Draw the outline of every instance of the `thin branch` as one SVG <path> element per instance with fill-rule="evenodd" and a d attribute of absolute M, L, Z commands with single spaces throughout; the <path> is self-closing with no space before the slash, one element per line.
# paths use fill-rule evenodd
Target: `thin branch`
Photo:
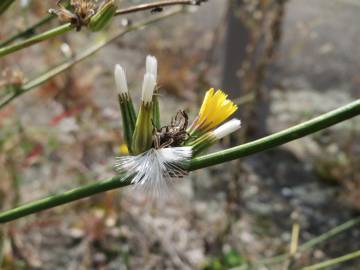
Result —
<path fill-rule="evenodd" d="M 2 41 L 0 39 L 0 48 L 8 45 L 14 41 L 21 38 L 30 36 L 34 34 L 37 28 L 38 28 L 49 22 L 57 16 L 52 15 L 48 15 L 33 25 L 18 33 Z"/>
<path fill-rule="evenodd" d="M 357 251 L 344 255 L 343 256 L 332 259 L 310 266 L 301 269 L 304 270 L 314 270 L 323 269 L 340 263 L 351 260 L 356 259 L 354 258 L 360 257 L 360 250 L 357 250 Z"/>
<path fill-rule="evenodd" d="M 188 0 L 166 1 L 160 1 L 148 4 L 143 4 L 127 8 L 117 10 L 116 15 L 122 15 L 145 10 L 157 8 L 158 7 L 162 7 L 176 5 L 198 5 L 205 0 L 200 1 Z M 18 33 L 6 39 L 7 40 L 0 41 L 0 47 L 8 45 L 14 41 L 21 38 L 31 36 L 29 35 L 34 34 L 37 29 L 57 17 L 53 15 L 48 15 L 43 18 L 33 25 Z"/>
<path fill-rule="evenodd" d="M 125 29 L 115 34 L 111 38 L 99 42 L 95 45 L 65 62 L 51 69 L 45 73 L 27 82 L 17 89 L 11 94 L 7 97 L 0 100 L 0 110 L 3 108 L 19 96 L 22 95 L 40 85 L 59 74 L 67 70 L 76 64 L 84 60 L 115 40 L 124 35 L 135 30 L 140 29 L 158 21 L 179 13 L 182 9 L 175 9 L 154 18 L 149 19 L 139 23 L 131 25 Z"/>
<path fill-rule="evenodd" d="M 74 28 L 70 23 L 67 23 L 40 34 L 15 44 L 0 48 L 0 57 L 7 55 L 22 49 L 38 43 L 45 40 L 61 35 L 67 32 L 68 32 Z"/>
<path fill-rule="evenodd" d="M 65 24 L 52 29 L 43 33 L 41 33 L 31 38 L 25 40 L 13 45 L 9 45 L 13 41 L 30 33 L 35 31 L 35 29 L 53 19 L 55 16 L 47 16 L 37 23 L 24 31 L 19 33 L 0 43 L 0 57 L 10 54 L 14 52 L 38 43 L 45 40 L 52 38 L 70 31 L 74 28 L 71 24 Z M 127 8 L 118 10 L 115 15 L 121 15 L 140 11 L 168 6 L 181 5 L 198 5 L 208 0 L 165 0 L 147 4 L 143 4 L 132 7 Z M 1 47 L 5 45 L 7 47 Z"/>
<path fill-rule="evenodd" d="M 1 0 L 0 5 L 0 15 L 4 13 L 15 1 L 16 0 Z"/>
<path fill-rule="evenodd" d="M 115 15 L 122 15 L 136 12 L 148 10 L 152 10 L 158 8 L 162 8 L 166 6 L 181 5 L 199 5 L 208 0 L 166 0 L 162 1 L 159 1 L 151 3 L 146 4 L 142 4 L 127 8 L 117 10 Z"/>
<path fill-rule="evenodd" d="M 188 169 L 191 171 L 219 164 L 266 150 L 286 143 L 316 132 L 356 116 L 360 114 L 360 99 L 349 104 L 310 120 L 280 132 L 268 136 L 258 140 L 212 154 L 193 159 Z M 130 178 L 124 178 L 120 174 L 111 178 L 76 188 L 66 192 L 51 196 L 25 204 L 16 208 L 0 213 L 0 223 L 5 223 L 38 212 L 88 197 L 100 193 L 110 190 L 126 186 L 130 184 Z"/>
<path fill-rule="evenodd" d="M 351 228 L 360 224 L 360 217 L 357 217 L 337 226 L 326 232 L 314 238 L 299 246 L 298 250 L 299 252 L 303 252 L 312 248 L 322 243 L 343 232 Z M 290 254 L 282 254 L 277 256 L 259 261 L 254 263 L 255 266 L 264 265 L 271 265 L 280 263 L 290 258 Z"/>
<path fill-rule="evenodd" d="M 360 114 L 360 99 L 359 99 L 347 105 L 328 113 L 322 115 L 311 120 L 285 130 L 245 144 L 234 147 L 215 153 L 193 159 L 191 163 L 191 169 L 198 169 L 233 160 L 272 148 L 286 143 L 313 133 Z"/>

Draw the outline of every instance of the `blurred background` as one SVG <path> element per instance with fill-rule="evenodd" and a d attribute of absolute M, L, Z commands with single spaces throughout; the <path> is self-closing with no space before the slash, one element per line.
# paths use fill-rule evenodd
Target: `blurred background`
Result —
<path fill-rule="evenodd" d="M 223 89 L 239 104 L 239 116 L 244 124 L 240 132 L 210 150 L 214 151 L 243 143 L 286 128 L 348 103 L 360 97 L 360 2 L 355 0 L 210 0 L 199 7 L 189 7 L 187 12 L 164 20 L 139 31 L 131 32 L 67 71 L 19 98 L 0 111 L 0 209 L 5 210 L 15 205 L 113 176 L 114 156 L 120 155 L 122 142 L 121 122 L 113 76 L 114 65 L 119 63 L 126 68 L 132 96 L 138 103 L 146 55 L 151 54 L 158 57 L 162 123 L 166 124 L 177 110 L 185 108 L 193 118 L 207 89 L 211 87 Z M 129 188 L 109 192 L 21 219 L 3 227 L 8 233 L 2 240 L 3 269 L 228 269 L 289 251 L 292 223 L 298 222 L 301 228 L 300 243 L 304 242 L 360 214 L 360 119 L 354 119 L 308 137 L 268 151 L 222 165 L 194 172 L 176 184 L 170 196 L 154 201 L 147 195 Z M 116 18 L 108 31 L 94 34 L 85 29 L 55 38 L 0 59 L 1 84 L 15 80 L 25 81 L 87 48 L 99 39 L 123 27 L 125 18 L 133 22 L 159 14 L 147 11 Z M 56 1 L 30 0 L 24 7 L 19 0 L 0 18 L 0 41 L 38 21 Z M 360 230 L 358 226 L 298 257 L 294 268 L 342 255 L 360 248 Z M 332 269 L 358 269 L 359 259 Z M 152 1 L 120 1 L 123 7 Z M 257 269 L 288 269 L 282 263 L 267 268 L 263 266 Z M 42 30 L 59 24 L 55 19 Z"/>

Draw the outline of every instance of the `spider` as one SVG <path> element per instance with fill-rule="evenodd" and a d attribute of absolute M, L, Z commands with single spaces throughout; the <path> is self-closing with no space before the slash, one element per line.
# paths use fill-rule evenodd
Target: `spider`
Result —
<path fill-rule="evenodd" d="M 58 16 L 60 20 L 64 22 L 68 22 L 76 26 L 76 30 L 79 31 L 81 30 L 81 27 L 88 24 L 91 18 L 96 12 L 96 7 L 95 3 L 91 0 L 70 0 L 70 6 L 73 10 L 73 13 L 60 4 L 65 0 L 58 0 L 56 4 L 58 7 L 58 9 L 50 9 L 49 12 L 50 14 L 54 14 Z"/>
<path fill-rule="evenodd" d="M 153 145 L 156 149 L 170 147 L 175 147 L 180 146 L 187 138 L 188 140 L 189 135 L 186 130 L 188 126 L 188 116 L 186 112 L 182 110 L 179 110 L 176 115 L 171 121 L 170 125 L 164 126 L 158 129 L 154 129 L 153 141 Z"/>

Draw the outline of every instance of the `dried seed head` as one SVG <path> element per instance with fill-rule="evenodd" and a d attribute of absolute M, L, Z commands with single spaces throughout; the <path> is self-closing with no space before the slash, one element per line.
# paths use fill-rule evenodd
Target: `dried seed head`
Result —
<path fill-rule="evenodd" d="M 79 19 L 75 14 L 70 11 L 62 7 L 58 9 L 49 9 L 49 13 L 57 16 L 61 22 L 74 24 L 75 25 L 79 23 Z"/>
<path fill-rule="evenodd" d="M 88 26 L 93 31 L 97 31 L 103 28 L 110 20 L 114 16 L 116 11 L 116 7 L 113 0 L 104 0 L 100 5 L 96 5 L 97 1 L 93 0 L 71 0 L 69 10 L 60 4 L 62 0 L 57 1 L 58 9 L 50 9 L 49 13 L 57 15 L 62 22 L 70 23 L 75 26 L 77 30 L 80 30 L 82 26 Z M 94 17 L 97 17 L 92 21 L 90 20 Z"/>

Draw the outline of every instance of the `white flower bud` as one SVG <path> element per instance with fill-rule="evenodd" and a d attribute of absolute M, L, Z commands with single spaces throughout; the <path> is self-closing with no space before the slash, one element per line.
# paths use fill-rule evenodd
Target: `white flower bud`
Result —
<path fill-rule="evenodd" d="M 212 132 L 215 137 L 219 140 L 232 133 L 240 129 L 241 125 L 241 121 L 235 118 L 231 120 L 220 126 L 214 130 Z"/>
<path fill-rule="evenodd" d="M 153 75 L 155 79 L 156 82 L 157 80 L 157 71 L 158 65 L 156 57 L 148 55 L 146 59 L 146 73 L 149 73 Z"/>
<path fill-rule="evenodd" d="M 128 95 L 128 88 L 126 76 L 125 72 L 121 65 L 116 65 L 115 68 L 114 73 L 117 90 L 120 95 Z"/>
<path fill-rule="evenodd" d="M 144 79 L 142 89 L 142 101 L 146 104 L 147 104 L 151 103 L 153 94 L 155 89 L 156 83 L 155 76 L 154 78 L 153 74 L 147 73 L 144 75 Z"/>

